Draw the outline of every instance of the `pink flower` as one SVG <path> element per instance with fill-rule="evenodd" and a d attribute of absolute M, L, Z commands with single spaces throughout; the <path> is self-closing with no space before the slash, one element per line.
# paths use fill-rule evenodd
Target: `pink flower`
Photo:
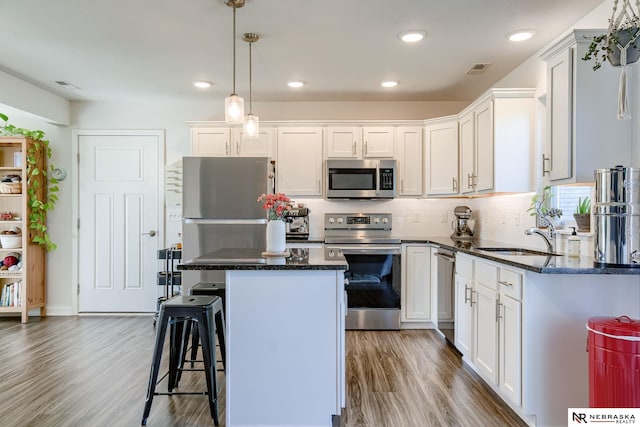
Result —
<path fill-rule="evenodd" d="M 268 218 L 271 220 L 283 220 L 285 215 L 292 207 L 291 200 L 283 193 L 278 193 L 274 194 L 263 194 L 258 197 L 257 201 L 262 203 L 262 208 L 267 210 Z"/>

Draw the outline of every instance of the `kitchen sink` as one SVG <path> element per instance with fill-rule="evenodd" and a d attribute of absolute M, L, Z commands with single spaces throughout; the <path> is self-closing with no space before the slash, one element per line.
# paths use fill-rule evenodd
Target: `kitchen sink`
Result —
<path fill-rule="evenodd" d="M 515 248 L 495 247 L 477 247 L 474 249 L 478 250 L 490 252 L 501 255 L 520 256 L 561 256 L 561 254 L 539 251 L 525 248 L 521 248 L 513 247 Z"/>

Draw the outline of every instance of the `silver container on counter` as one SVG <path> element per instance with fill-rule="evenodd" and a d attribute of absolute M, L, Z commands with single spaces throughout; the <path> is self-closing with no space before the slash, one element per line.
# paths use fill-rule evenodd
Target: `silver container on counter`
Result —
<path fill-rule="evenodd" d="M 608 169 L 595 169 L 595 200 L 593 213 L 595 225 L 594 230 L 595 234 L 594 249 L 595 262 L 597 266 L 608 267 L 640 267 L 640 169 L 620 166 Z"/>

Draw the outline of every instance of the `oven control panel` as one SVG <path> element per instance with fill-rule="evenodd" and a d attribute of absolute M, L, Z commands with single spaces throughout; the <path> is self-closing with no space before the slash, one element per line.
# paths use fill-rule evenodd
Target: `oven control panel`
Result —
<path fill-rule="evenodd" d="M 324 216 L 324 220 L 325 230 L 342 229 L 353 229 L 357 230 L 368 229 L 379 229 L 390 230 L 392 223 L 392 213 L 374 213 L 370 214 L 364 213 L 347 214 L 343 213 L 326 213 Z"/>

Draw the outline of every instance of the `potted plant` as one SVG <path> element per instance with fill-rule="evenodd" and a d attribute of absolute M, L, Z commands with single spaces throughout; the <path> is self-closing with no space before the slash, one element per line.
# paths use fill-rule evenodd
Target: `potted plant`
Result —
<path fill-rule="evenodd" d="M 536 226 L 540 228 L 545 228 L 549 226 L 552 219 L 560 219 L 562 215 L 562 210 L 560 209 L 551 207 L 550 202 L 553 195 L 551 190 L 551 186 L 548 185 L 543 188 L 542 194 L 536 194 L 532 197 L 530 206 L 527 210 L 531 216 L 536 216 Z"/>
<path fill-rule="evenodd" d="M 639 14 L 640 10 L 635 10 L 629 0 L 623 0 L 620 8 L 618 11 L 618 0 L 614 0 L 613 12 L 609 22 L 609 26 L 606 33 L 593 38 L 582 60 L 594 60 L 593 70 L 597 70 L 601 67 L 603 62 L 609 61 L 612 66 L 621 66 L 621 74 L 619 88 L 618 111 L 618 119 L 630 119 L 628 103 L 628 88 L 626 70 L 627 65 L 637 62 L 640 57 L 640 50 L 638 40 L 640 36 Z M 640 3 L 636 1 L 636 9 Z"/>
<path fill-rule="evenodd" d="M 577 225 L 578 231 L 585 232 L 590 232 L 590 228 L 591 206 L 590 199 L 588 196 L 583 199 L 579 198 L 575 213 L 573 215 Z"/>

